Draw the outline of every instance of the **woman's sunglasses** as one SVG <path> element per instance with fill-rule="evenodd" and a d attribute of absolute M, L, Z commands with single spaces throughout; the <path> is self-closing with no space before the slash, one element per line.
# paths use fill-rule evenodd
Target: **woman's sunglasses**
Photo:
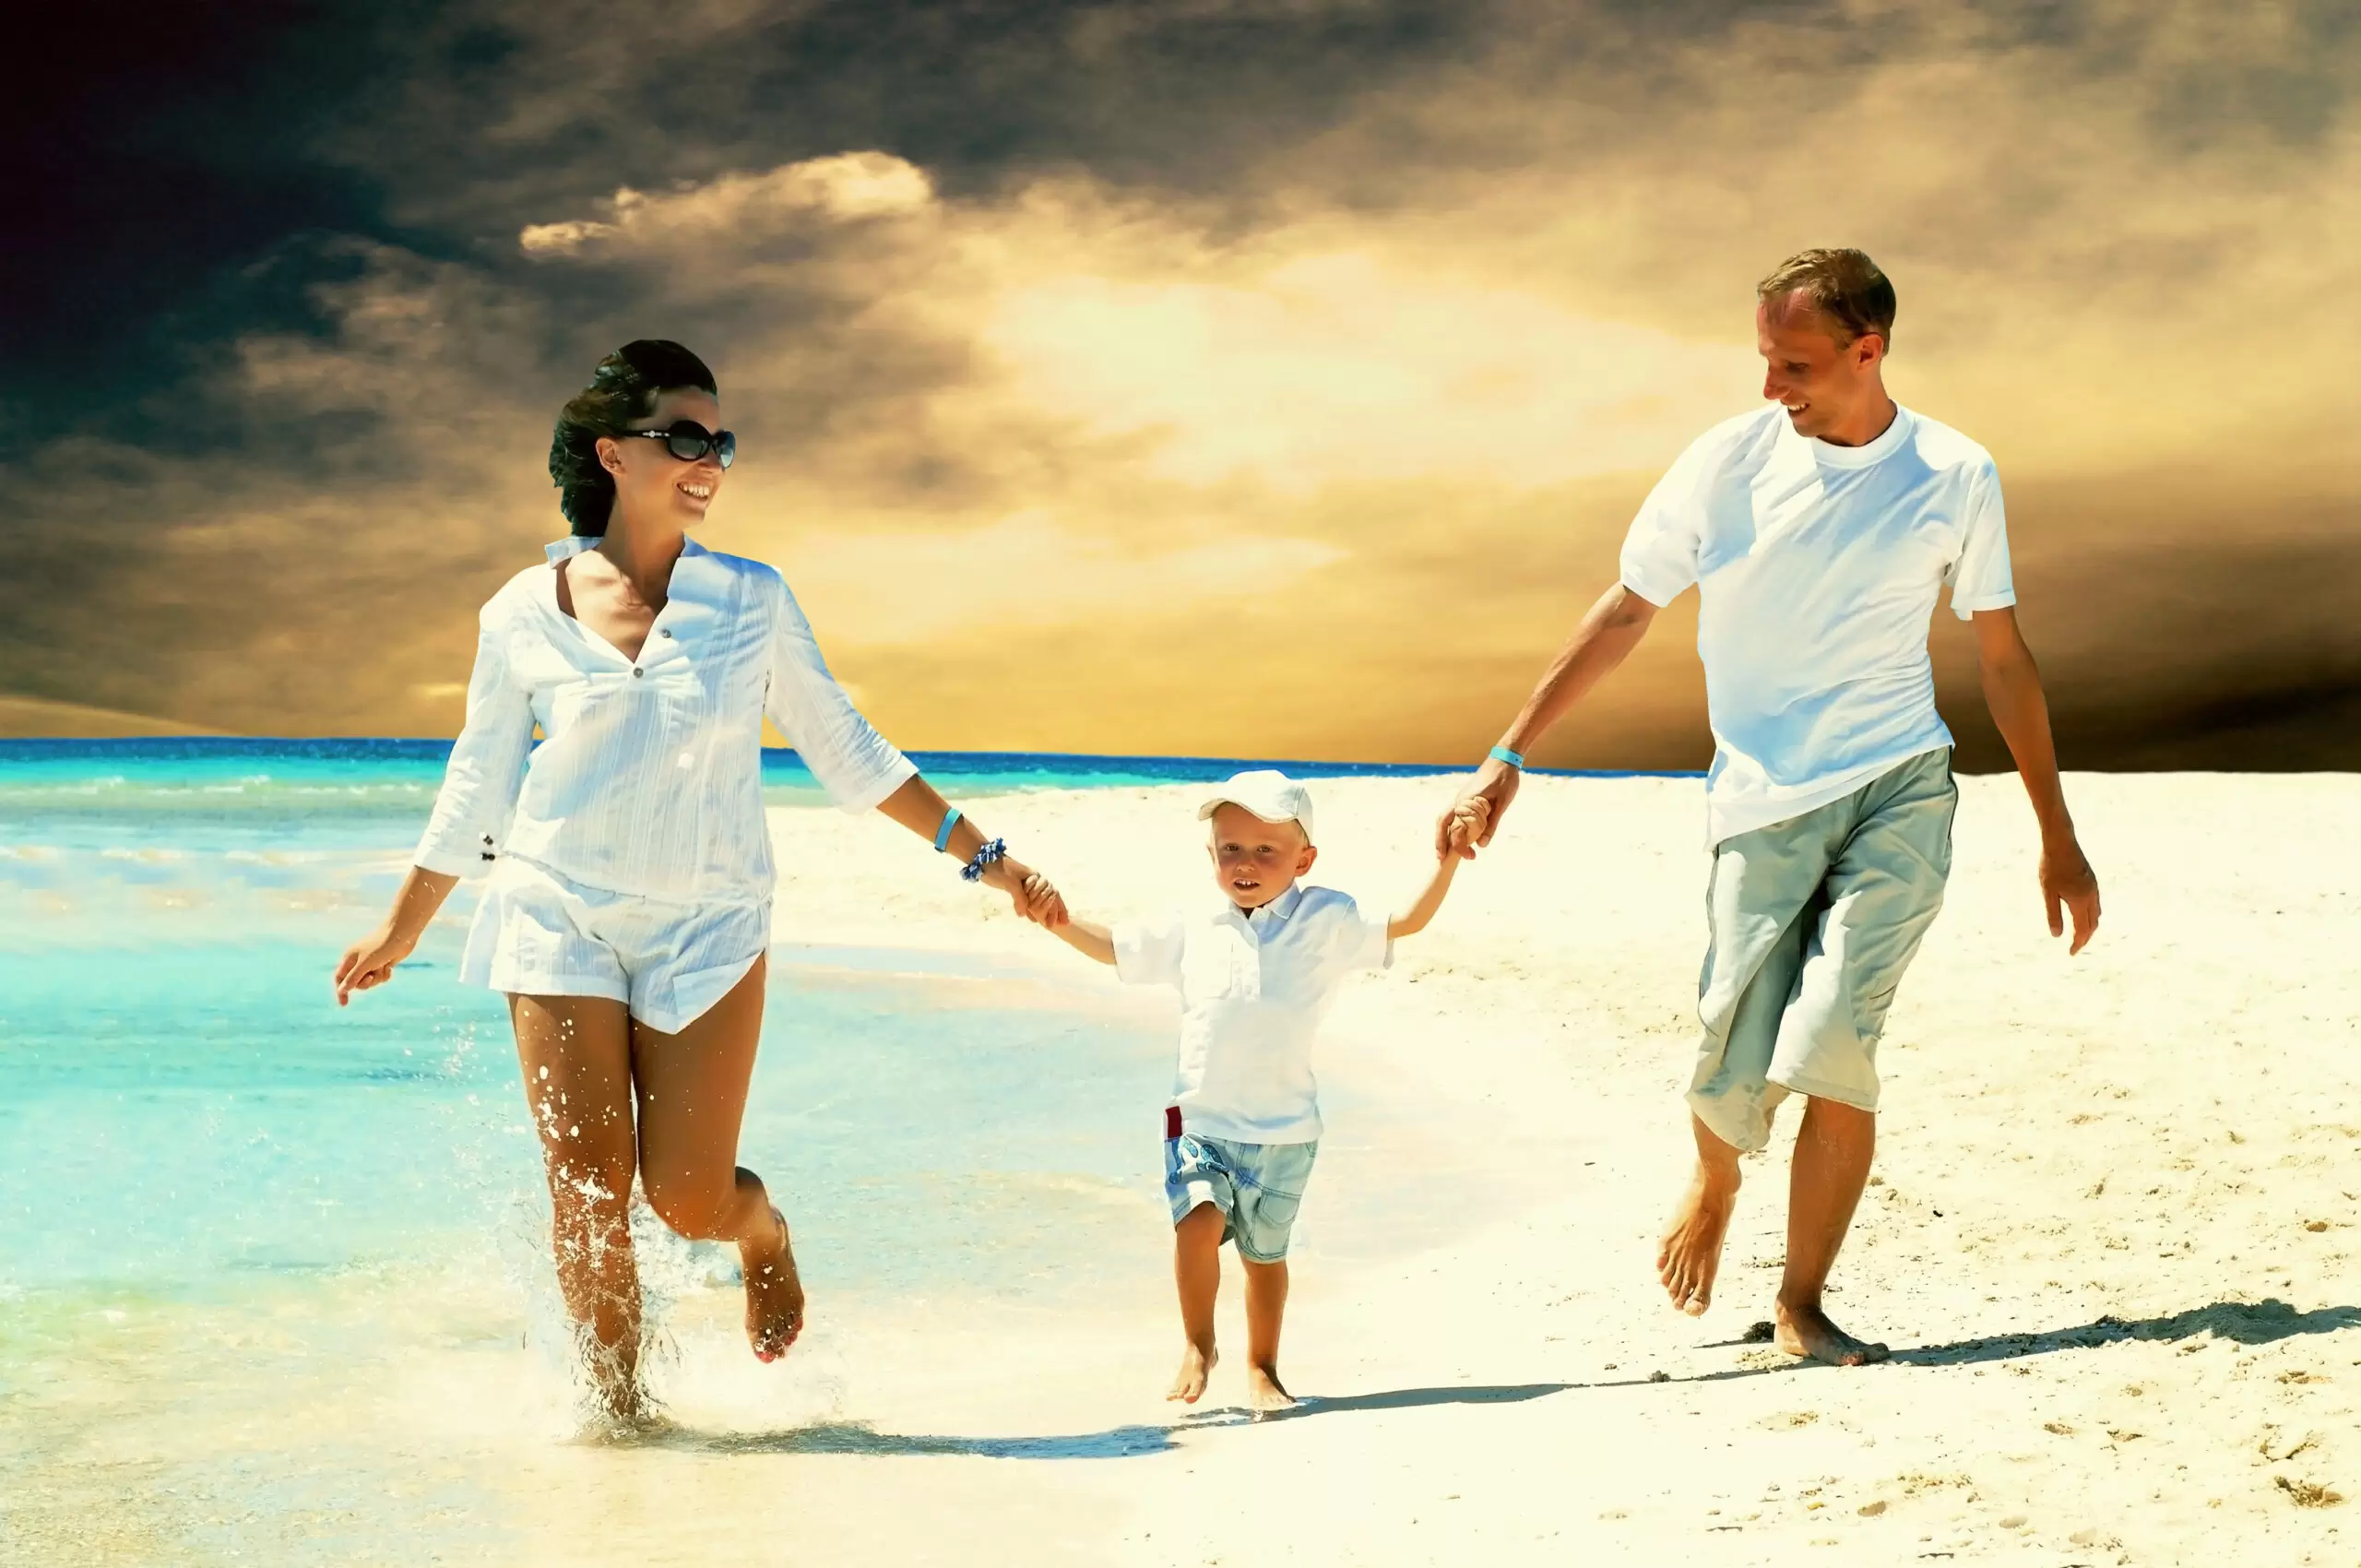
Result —
<path fill-rule="evenodd" d="M 735 461 L 735 434 L 729 431 L 710 433 L 694 422 L 682 420 L 665 429 L 620 432 L 623 436 L 648 438 L 664 441 L 670 457 L 685 462 L 700 461 L 710 452 L 725 470 Z"/>

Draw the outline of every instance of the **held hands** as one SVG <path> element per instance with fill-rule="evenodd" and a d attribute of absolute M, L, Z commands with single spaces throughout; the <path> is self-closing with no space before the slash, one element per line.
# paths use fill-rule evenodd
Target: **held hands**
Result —
<path fill-rule="evenodd" d="M 1488 838 L 1491 802 L 1479 794 L 1456 802 L 1439 825 L 1438 859 L 1447 863 L 1455 858 L 1473 859 L 1474 849 Z"/>
<path fill-rule="evenodd" d="M 390 979 L 397 965 L 411 955 L 417 939 L 397 932 L 390 919 L 370 935 L 348 948 L 336 968 L 333 980 L 338 1006 L 348 1005 L 351 993 L 375 988 Z"/>
<path fill-rule="evenodd" d="M 2045 842 L 2038 872 L 2050 932 L 2054 937 L 2065 934 L 2067 915 L 2070 915 L 2072 930 L 2070 956 L 2079 954 L 2095 932 L 2100 922 L 2101 906 L 2098 881 L 2071 830 L 2057 842 Z"/>
<path fill-rule="evenodd" d="M 1439 858 L 1453 855 L 1472 861 L 1478 848 L 1489 846 L 1509 805 L 1516 796 L 1522 771 L 1496 759 L 1487 761 L 1477 772 L 1468 790 L 1437 823 L 1436 848 Z"/>
<path fill-rule="evenodd" d="M 1010 897 L 1015 914 L 1052 931 L 1068 924 L 1070 918 L 1061 895 L 1045 876 L 1007 857 L 988 867 L 981 881 Z"/>

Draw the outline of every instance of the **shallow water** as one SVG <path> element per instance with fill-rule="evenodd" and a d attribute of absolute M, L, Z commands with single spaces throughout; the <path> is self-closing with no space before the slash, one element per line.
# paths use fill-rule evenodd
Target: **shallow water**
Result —
<path fill-rule="evenodd" d="M 544 1238 L 548 1209 L 499 998 L 454 981 L 465 893 L 392 984 L 336 1009 L 326 980 L 338 952 L 380 916 L 439 776 L 441 748 L 405 742 L 268 749 L 173 744 L 0 748 L 0 1562 L 504 1561 L 531 1507 L 514 1478 L 559 1462 L 583 1430 Z M 1157 1142 L 1171 1055 L 1169 1000 L 1113 992 L 1090 967 L 1056 961 L 1019 973 L 939 954 L 778 948 L 741 1149 L 794 1218 L 814 1325 L 786 1368 L 753 1372 L 734 1320 L 733 1258 L 670 1238 L 642 1211 L 637 1233 L 658 1349 L 650 1377 L 676 1423 L 654 1441 L 665 1454 L 930 1454 L 1033 1459 L 1133 1457 L 1168 1445 L 1156 1425 L 1066 1435 L 875 1431 L 869 1395 L 886 1361 L 912 1364 L 1015 1321 L 1041 1346 L 1097 1322 L 1131 1323 L 1164 1356 L 1169 1237 Z M 1478 1170 L 1406 1154 L 1453 1136 L 1442 1119 L 1357 1101 L 1334 1092 L 1322 1182 L 1353 1194 L 1335 1204 L 1316 1186 L 1298 1239 L 1310 1259 L 1376 1256 L 1448 1237 Z M 963 790 L 1218 778 L 1229 763 L 1058 766 L 1058 759 L 971 760 Z M 1513 1147 L 1460 1137 L 1464 1158 L 1514 1160 Z M 778 763 L 774 791 L 786 803 L 814 798 Z"/>

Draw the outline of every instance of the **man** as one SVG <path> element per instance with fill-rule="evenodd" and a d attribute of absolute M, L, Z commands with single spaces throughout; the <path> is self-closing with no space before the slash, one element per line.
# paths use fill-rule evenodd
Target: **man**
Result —
<path fill-rule="evenodd" d="M 1895 989 L 1942 901 L 1957 792 L 1948 766 L 1952 737 L 1937 713 L 1927 637 L 1940 587 L 1975 632 L 1984 695 L 2025 786 L 2043 835 L 2039 877 L 2053 936 L 2070 913 L 2077 954 L 2097 928 L 2100 897 L 2062 798 L 2040 675 L 2018 629 L 2000 493 L 1989 454 L 1957 432 L 1895 404 L 1881 383 L 1896 305 L 1892 286 L 1865 254 L 1851 249 L 1804 251 L 1758 285 L 1757 333 L 1771 408 L 1722 423 L 1692 444 L 1645 500 L 1624 544 L 1619 582 L 1596 601 L 1542 679 L 1455 812 L 1489 802 L 1474 844 L 1489 844 L 1516 790 L 1524 753 L 1639 643 L 1657 612 L 1693 584 L 1701 593 L 1699 640 L 1717 752 L 1708 777 L 1710 947 L 1701 985 L 1699 1060 L 1689 1094 L 1697 1170 L 1658 1253 L 1658 1274 L 1675 1304 L 1693 1315 L 1707 1310 L 1739 1182 L 1739 1155 L 1766 1146 L 1774 1110 L 1790 1092 L 1807 1098 L 1792 1166 L 1786 1255 L 1775 1321 L 1777 1344 L 1790 1354 L 1848 1366 L 1884 1359 L 1886 1348 L 1845 1334 L 1822 1312 L 1822 1291 L 1872 1164 L 1878 1101 L 1875 1047 Z"/>

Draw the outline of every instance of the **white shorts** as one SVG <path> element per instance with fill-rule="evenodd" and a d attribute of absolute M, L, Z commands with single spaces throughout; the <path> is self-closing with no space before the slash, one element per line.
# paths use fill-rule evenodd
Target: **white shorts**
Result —
<path fill-rule="evenodd" d="M 728 993 L 767 949 L 772 927 L 768 904 L 685 903 L 613 893 L 579 885 L 533 861 L 505 854 L 489 877 L 460 960 L 460 980 L 508 993 L 602 997 L 626 1003 L 633 1018 L 658 1032 L 678 1033 Z"/>

